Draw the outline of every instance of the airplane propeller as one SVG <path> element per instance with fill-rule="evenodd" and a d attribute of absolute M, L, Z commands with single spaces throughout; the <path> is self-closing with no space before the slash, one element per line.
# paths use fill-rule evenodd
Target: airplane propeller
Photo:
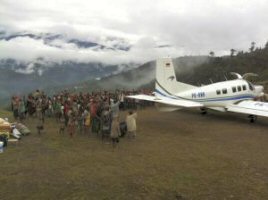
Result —
<path fill-rule="evenodd" d="M 251 73 L 246 73 L 244 74 L 243 74 L 242 78 L 246 80 L 250 77 L 257 77 L 258 75 L 259 74 Z"/>
<path fill-rule="evenodd" d="M 230 72 L 230 74 L 237 77 L 237 79 L 243 79 L 243 77 L 238 73 L 234 72 Z"/>
<path fill-rule="evenodd" d="M 246 73 L 241 76 L 239 73 L 234 72 L 230 72 L 230 74 L 236 76 L 238 80 L 239 79 L 243 79 L 246 80 L 250 77 L 257 77 L 258 75 L 254 73 Z"/>

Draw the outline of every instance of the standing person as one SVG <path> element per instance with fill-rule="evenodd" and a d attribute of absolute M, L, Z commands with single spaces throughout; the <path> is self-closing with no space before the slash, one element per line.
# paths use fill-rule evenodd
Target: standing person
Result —
<path fill-rule="evenodd" d="M 44 96 L 43 95 L 42 102 L 42 119 L 44 120 L 45 115 L 48 108 L 48 101 L 46 97 Z"/>
<path fill-rule="evenodd" d="M 105 106 L 101 114 L 101 129 L 102 141 L 103 141 L 105 137 L 110 137 L 111 133 L 112 116 L 109 106 Z"/>
<path fill-rule="evenodd" d="M 19 102 L 18 98 L 14 96 L 12 99 L 12 107 L 13 115 L 16 121 L 18 119 L 19 115 Z"/>
<path fill-rule="evenodd" d="M 42 110 L 42 100 L 40 97 L 37 101 L 36 106 L 36 115 L 38 119 L 42 120 L 43 118 L 42 113 L 43 115 Z"/>
<path fill-rule="evenodd" d="M 120 102 L 118 102 L 120 101 L 116 102 L 112 99 L 110 99 L 111 105 L 112 118 L 120 117 L 119 116 L 119 106 Z"/>
<path fill-rule="evenodd" d="M 136 123 L 137 113 L 132 111 L 133 110 L 130 110 L 126 118 L 127 129 L 128 137 L 130 137 L 135 138 L 136 136 L 136 130 L 137 128 Z"/>
<path fill-rule="evenodd" d="M 91 128 L 92 126 L 92 133 L 97 133 L 98 131 L 98 124 L 97 109 L 97 104 L 95 100 L 89 100 L 91 101 L 90 106 L 90 113 L 92 125 Z"/>
<path fill-rule="evenodd" d="M 119 106 L 120 110 L 125 110 L 125 106 L 124 103 L 125 99 L 124 101 L 125 96 L 123 92 L 124 91 L 122 91 L 119 97 L 120 101 L 120 105 Z"/>
<path fill-rule="evenodd" d="M 101 116 L 103 109 L 103 104 L 101 100 L 98 100 L 97 105 L 97 110 L 96 114 L 97 120 L 96 133 L 99 134 L 101 130 Z"/>
<path fill-rule="evenodd" d="M 68 113 L 68 119 L 69 117 L 68 122 L 68 126 L 70 137 L 72 138 L 75 132 L 75 113 L 71 110 L 69 110 Z"/>
<path fill-rule="evenodd" d="M 29 116 L 32 116 L 36 111 L 36 105 L 34 100 L 32 96 L 33 95 L 28 95 L 26 106 L 27 108 L 27 112 Z"/>
<path fill-rule="evenodd" d="M 48 107 L 47 111 L 48 117 L 52 117 L 52 116 L 54 112 L 53 107 L 53 103 L 51 98 L 49 96 L 48 100 L 47 105 L 48 103 Z"/>
<path fill-rule="evenodd" d="M 59 122 L 61 118 L 62 116 L 63 118 L 63 113 L 61 108 L 62 106 L 59 100 L 55 100 L 55 102 L 53 104 L 54 115 L 55 115 L 57 122 Z"/>
<path fill-rule="evenodd" d="M 112 141 L 113 148 L 114 147 L 116 147 L 116 145 L 119 141 L 119 135 L 120 131 L 119 126 L 119 117 L 115 117 L 114 119 L 113 117 L 111 128 L 111 136 L 110 134 Z"/>
<path fill-rule="evenodd" d="M 66 100 L 63 107 L 63 111 L 65 120 L 65 126 L 68 126 L 69 117 L 69 113 L 68 115 L 69 111 L 71 111 L 69 105 L 67 101 Z"/>
<path fill-rule="evenodd" d="M 80 110 L 79 109 L 77 116 L 77 127 L 80 134 L 84 133 L 84 121 L 83 112 Z"/>
<path fill-rule="evenodd" d="M 25 112 L 26 110 L 24 102 L 21 98 L 19 101 L 19 118 L 21 122 L 25 117 Z"/>
<path fill-rule="evenodd" d="M 60 109 L 61 115 L 59 116 L 63 116 L 65 121 L 66 121 L 65 118 L 64 108 L 64 104 L 62 103 L 60 103 Z M 66 124 L 65 125 L 66 127 Z"/>
<path fill-rule="evenodd" d="M 82 116 L 83 116 L 84 126 L 84 133 L 87 134 L 87 133 L 90 134 L 91 130 L 90 131 L 91 120 L 90 111 L 89 113 L 88 109 L 85 109 Z"/>

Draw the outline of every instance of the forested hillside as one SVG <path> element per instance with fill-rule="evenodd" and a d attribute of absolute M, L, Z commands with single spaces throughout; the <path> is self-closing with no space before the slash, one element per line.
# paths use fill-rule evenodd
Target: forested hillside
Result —
<path fill-rule="evenodd" d="M 211 81 L 215 82 L 225 80 L 225 77 L 229 79 L 234 78 L 230 76 L 230 72 L 237 72 L 241 74 L 247 73 L 249 72 L 253 72 L 259 75 L 257 78 L 252 79 L 252 81 L 262 82 L 264 81 L 268 81 L 268 44 L 263 49 L 259 48 L 251 50 L 251 52 L 240 52 L 236 55 L 225 56 L 223 57 L 218 57 L 210 56 L 208 62 L 201 64 L 190 71 L 179 73 L 177 73 L 177 79 L 188 83 L 197 84 L 207 84 L 211 82 Z"/>

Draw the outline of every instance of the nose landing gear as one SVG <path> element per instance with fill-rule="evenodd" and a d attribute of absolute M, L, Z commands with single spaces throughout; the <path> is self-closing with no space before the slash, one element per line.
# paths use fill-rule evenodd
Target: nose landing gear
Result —
<path fill-rule="evenodd" d="M 253 123 L 257 120 L 257 116 L 253 115 L 249 115 L 248 117 L 251 123 Z"/>

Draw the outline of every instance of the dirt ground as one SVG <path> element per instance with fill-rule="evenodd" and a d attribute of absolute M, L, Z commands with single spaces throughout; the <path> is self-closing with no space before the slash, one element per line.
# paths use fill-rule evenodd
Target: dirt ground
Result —
<path fill-rule="evenodd" d="M 67 134 L 59 136 L 58 127 L 53 118 L 45 121 L 45 132 L 39 137 L 35 128 L 37 121 L 32 119 L 26 121 L 33 133 L 29 136 L 25 136 L 18 145 L 9 145 L 5 152 L 0 155 L 0 199 L 101 199 L 105 200 L 116 199 L 123 200 L 134 199 L 164 199 L 184 200 L 193 199 L 200 200 L 204 199 L 208 200 L 241 199 L 245 200 L 268 199 L 268 119 L 259 118 L 255 124 L 249 123 L 246 116 L 214 112 L 210 112 L 204 116 L 198 111 L 180 111 L 169 113 L 162 113 L 152 108 L 138 111 L 138 131 L 136 140 L 125 138 L 121 139 L 118 148 L 113 149 L 111 144 L 102 143 L 100 138 L 94 134 L 90 136 L 77 134 L 71 139 Z"/>

